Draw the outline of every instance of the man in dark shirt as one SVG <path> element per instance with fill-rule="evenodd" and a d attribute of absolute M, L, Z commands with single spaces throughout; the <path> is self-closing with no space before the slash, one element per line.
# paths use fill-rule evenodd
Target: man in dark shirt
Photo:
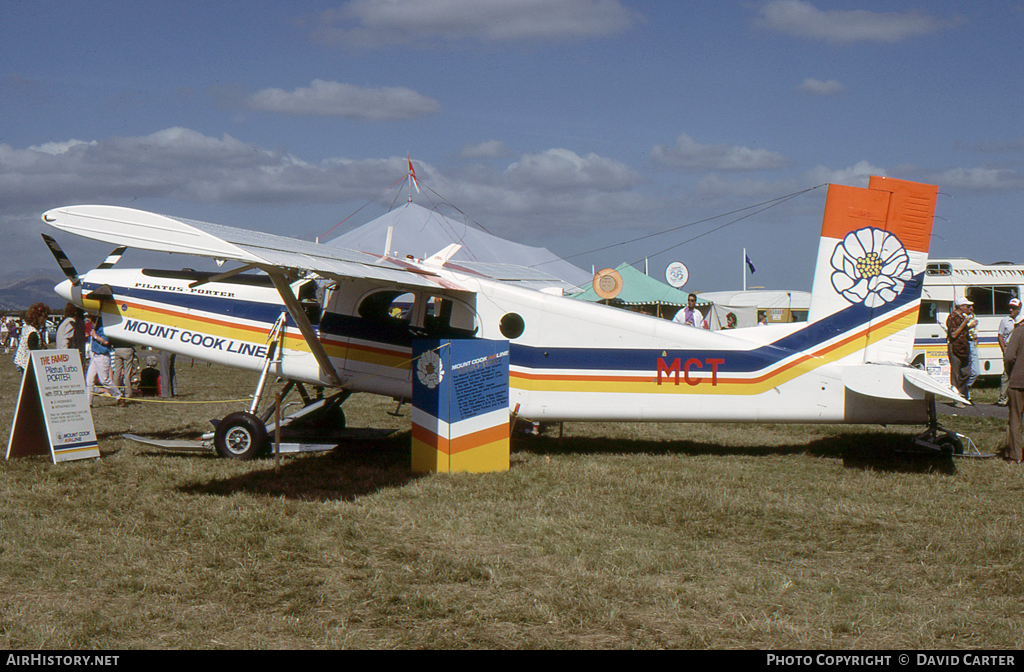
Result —
<path fill-rule="evenodd" d="M 956 299 L 956 307 L 946 320 L 946 325 L 948 345 L 948 354 L 950 365 L 950 383 L 964 398 L 969 398 L 968 382 L 971 366 L 969 337 L 968 333 L 972 316 L 967 315 L 967 309 L 974 303 L 961 296 Z M 962 407 L 959 401 L 955 406 Z"/>

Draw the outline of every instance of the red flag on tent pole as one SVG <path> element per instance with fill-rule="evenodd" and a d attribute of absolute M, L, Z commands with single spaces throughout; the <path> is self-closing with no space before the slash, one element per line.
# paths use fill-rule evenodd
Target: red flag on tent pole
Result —
<path fill-rule="evenodd" d="M 409 154 L 407 154 L 407 161 L 408 165 L 409 177 L 417 192 L 417 193 L 421 193 L 420 190 L 413 165 Z"/>

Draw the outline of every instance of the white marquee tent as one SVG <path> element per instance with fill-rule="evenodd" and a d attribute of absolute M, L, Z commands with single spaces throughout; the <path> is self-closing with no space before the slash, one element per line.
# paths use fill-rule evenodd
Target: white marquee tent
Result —
<path fill-rule="evenodd" d="M 393 230 L 390 251 L 401 256 L 410 255 L 426 259 L 454 242 L 463 246 L 451 259 L 455 262 L 478 262 L 490 264 L 516 264 L 559 279 L 570 285 L 586 288 L 591 285 L 591 274 L 561 259 L 545 248 L 529 246 L 503 239 L 470 226 L 459 218 L 443 216 L 437 212 L 409 202 L 324 244 L 370 253 L 384 255 L 389 228 Z"/>

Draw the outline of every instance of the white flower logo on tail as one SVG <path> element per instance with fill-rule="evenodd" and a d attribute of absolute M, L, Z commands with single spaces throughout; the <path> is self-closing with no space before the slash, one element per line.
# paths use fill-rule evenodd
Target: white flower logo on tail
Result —
<path fill-rule="evenodd" d="M 868 227 L 848 233 L 835 250 L 831 258 L 831 264 L 834 270 L 830 279 L 835 290 L 852 303 L 862 303 L 871 308 L 878 307 L 890 302 L 903 291 L 906 282 L 913 277 L 908 254 L 899 239 L 894 235 L 880 229 Z"/>
<path fill-rule="evenodd" d="M 437 352 L 431 350 L 424 353 L 420 358 L 417 367 L 417 375 L 421 383 L 430 389 L 436 388 L 442 381 L 445 373 L 442 361 Z"/>

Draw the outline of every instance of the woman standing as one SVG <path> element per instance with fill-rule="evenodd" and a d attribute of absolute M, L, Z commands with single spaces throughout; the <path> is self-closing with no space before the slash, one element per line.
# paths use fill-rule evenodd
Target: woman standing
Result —
<path fill-rule="evenodd" d="M 39 302 L 29 307 L 26 311 L 24 318 L 24 324 L 14 362 L 18 371 L 23 372 L 27 366 L 29 358 L 29 351 L 45 348 L 41 331 L 45 326 L 50 311 L 46 304 Z"/>

